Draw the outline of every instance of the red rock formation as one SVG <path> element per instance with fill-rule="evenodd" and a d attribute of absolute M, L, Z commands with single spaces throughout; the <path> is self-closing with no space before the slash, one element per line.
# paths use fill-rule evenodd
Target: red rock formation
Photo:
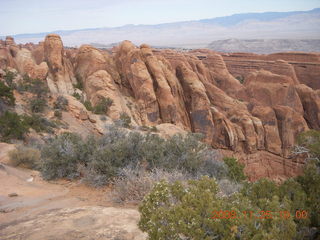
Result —
<path fill-rule="evenodd" d="M 49 88 L 52 93 L 58 94 L 73 94 L 73 88 L 72 84 L 73 80 L 73 71 L 72 66 L 69 60 L 65 57 L 63 44 L 59 35 L 51 34 L 46 36 L 44 44 L 44 58 L 48 65 L 50 71 L 47 80 Z"/>
<path fill-rule="evenodd" d="M 78 49 L 64 49 L 60 37 L 56 35 L 47 35 L 44 44 L 23 46 L 19 49 L 10 38 L 0 46 L 0 67 L 4 68 L 8 65 L 15 67 L 21 72 L 26 72 L 32 75 L 40 66 L 44 65 L 43 60 L 48 64 L 49 72 L 46 78 L 52 93 L 73 94 L 72 83 L 81 82 L 84 87 L 83 91 L 87 99 L 94 105 L 103 97 L 111 98 L 114 102 L 107 115 L 116 120 L 122 111 L 128 113 L 137 124 L 143 125 L 174 124 L 185 130 L 204 134 L 206 142 L 217 148 L 229 150 L 247 165 L 246 170 L 253 180 L 262 177 L 293 176 L 299 172 L 302 163 L 291 160 L 291 149 L 294 145 L 296 136 L 301 132 L 310 128 L 319 129 L 320 119 L 320 90 L 316 91 L 319 87 L 319 55 L 315 54 L 286 53 L 267 55 L 245 54 L 220 54 L 207 50 L 196 50 L 188 52 L 179 52 L 171 50 L 155 50 L 145 44 L 137 47 L 128 41 L 124 41 L 110 52 L 99 50 L 85 44 Z M 87 112 L 83 114 L 79 112 L 79 118 L 90 119 Z M 235 77 L 243 75 L 245 79 L 242 85 Z"/>

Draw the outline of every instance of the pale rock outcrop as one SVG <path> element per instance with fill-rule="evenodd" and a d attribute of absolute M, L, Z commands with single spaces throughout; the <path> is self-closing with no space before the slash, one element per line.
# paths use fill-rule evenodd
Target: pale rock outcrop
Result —
<path fill-rule="evenodd" d="M 26 74 L 30 77 L 34 79 L 38 79 L 43 80 L 45 79 L 48 73 L 48 67 L 46 63 L 42 62 L 38 65 L 37 65 L 32 56 L 31 52 L 29 50 L 22 48 L 24 49 L 19 50 L 16 55 L 14 59 L 15 62 L 18 69 L 21 74 Z"/>
<path fill-rule="evenodd" d="M 73 86 L 72 66 L 71 64 L 65 56 L 64 51 L 63 44 L 59 35 L 54 34 L 50 34 L 46 36 L 44 44 L 44 56 L 49 68 L 49 74 L 47 78 L 48 85 L 51 92 L 55 94 L 72 94 L 74 90 L 73 91 Z"/>

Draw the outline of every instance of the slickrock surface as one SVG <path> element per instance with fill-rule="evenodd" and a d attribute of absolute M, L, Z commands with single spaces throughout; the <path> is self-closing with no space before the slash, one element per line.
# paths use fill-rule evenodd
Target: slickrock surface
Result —
<path fill-rule="evenodd" d="M 77 49 L 64 49 L 59 35 L 48 35 L 43 43 L 16 46 L 13 39 L 9 38 L 0 45 L 0 68 L 12 67 L 23 73 L 46 80 L 53 95 L 72 95 L 74 91 L 73 84 L 80 83 L 84 86 L 81 92 L 94 106 L 103 97 L 109 97 L 114 101 L 108 114 L 113 120 L 118 119 L 122 112 L 126 112 L 132 119 L 134 124 L 152 126 L 163 124 L 173 124 L 185 130 L 204 134 L 206 142 L 214 147 L 230 151 L 242 161 L 246 163 L 247 172 L 252 179 L 263 177 L 285 177 L 296 175 L 301 169 L 301 164 L 291 164 L 296 161 L 291 157 L 291 150 L 295 143 L 296 136 L 304 130 L 320 128 L 320 59 L 318 53 L 282 53 L 267 55 L 261 55 L 241 53 L 229 54 L 221 54 L 205 49 L 182 52 L 170 50 L 156 50 L 145 44 L 138 47 L 126 40 L 109 51 L 100 50 L 86 44 Z M 72 104 L 73 112 L 80 121 L 89 121 L 93 124 L 99 124 L 82 106 L 81 102 Z M 103 134 L 101 125 L 95 127 Z M 241 77 L 244 80 L 242 84 L 237 78 Z M 72 102 L 77 101 L 73 97 Z"/>
<path fill-rule="evenodd" d="M 76 239 L 89 240 L 97 239 L 106 240 L 114 240 L 118 239 L 129 240 L 142 240 L 146 239 L 146 235 L 139 230 L 137 225 L 140 215 L 136 208 L 126 208 L 122 206 L 113 206 L 110 198 L 108 194 L 109 189 L 94 189 L 77 182 L 58 181 L 54 182 L 47 182 L 42 179 L 38 172 L 24 169 L 13 168 L 0 162 L 0 181 L 2 186 L 0 189 L 0 240 L 15 240 L 19 239 L 28 240 L 72 240 Z"/>

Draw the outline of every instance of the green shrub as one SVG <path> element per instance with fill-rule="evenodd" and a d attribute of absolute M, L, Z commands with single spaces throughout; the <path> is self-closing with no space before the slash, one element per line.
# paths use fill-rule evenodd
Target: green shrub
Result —
<path fill-rule="evenodd" d="M 154 134 L 142 135 L 136 132 L 126 132 L 115 127 L 111 127 L 106 135 L 98 139 L 83 140 L 80 137 L 77 144 L 82 147 L 73 148 L 75 152 L 72 151 L 70 157 L 66 156 L 70 153 L 66 152 L 64 157 L 74 159 L 72 154 L 77 154 L 77 160 L 73 160 L 75 165 L 85 163 L 86 172 L 88 176 L 96 176 L 95 181 L 101 184 L 106 184 L 119 175 L 120 169 L 130 166 L 133 167 L 143 164 L 149 171 L 155 168 L 164 169 L 168 171 L 177 171 L 185 172 L 194 176 L 201 175 L 207 175 L 219 178 L 226 176 L 226 167 L 224 163 L 219 160 L 220 155 L 214 150 L 209 151 L 208 147 L 199 141 L 195 136 L 191 135 L 184 137 L 180 136 L 176 136 L 171 139 L 165 140 Z M 60 138 L 56 138 L 49 144 L 60 145 L 65 143 Z M 84 158 L 82 150 L 89 147 L 91 151 L 87 150 Z M 77 169 L 73 169 L 76 175 L 80 175 Z M 55 160 L 48 158 L 43 161 L 51 161 L 55 162 Z M 52 154 L 52 158 L 56 158 L 59 154 Z"/>
<path fill-rule="evenodd" d="M 79 101 L 81 101 L 81 97 L 82 98 L 80 94 L 78 92 L 74 92 L 73 94 L 73 98 L 74 97 Z"/>
<path fill-rule="evenodd" d="M 34 98 L 30 100 L 29 104 L 30 110 L 34 113 L 40 113 L 44 111 L 47 105 L 47 102 L 45 98 Z"/>
<path fill-rule="evenodd" d="M 304 170 L 304 174 L 298 177 L 297 176 L 297 181 L 301 186 L 301 187 L 305 192 L 307 197 L 306 204 L 307 208 L 310 209 L 309 214 L 309 218 L 311 222 L 311 226 L 319 228 L 320 226 L 320 197 L 319 199 L 320 193 L 320 184 L 319 186 L 320 178 L 320 169 L 315 161 L 311 161 L 305 166 Z"/>
<path fill-rule="evenodd" d="M 158 132 L 158 130 L 156 126 L 152 126 L 151 128 L 151 132 Z"/>
<path fill-rule="evenodd" d="M 260 201 L 265 199 L 271 201 L 274 196 L 279 196 L 279 188 L 273 181 L 266 179 L 261 179 L 256 182 L 248 184 L 245 184 L 244 188 L 242 189 L 242 193 L 246 196 L 256 205 L 260 207 L 261 207 L 261 203 Z"/>
<path fill-rule="evenodd" d="M 236 79 L 242 84 L 243 84 L 245 79 L 244 80 L 244 76 L 240 75 L 242 76 L 236 76 Z"/>
<path fill-rule="evenodd" d="M 54 116 L 59 119 L 62 119 L 62 114 L 61 110 L 55 110 L 54 112 Z"/>
<path fill-rule="evenodd" d="M 81 154 L 83 145 L 83 143 L 81 139 L 78 135 L 70 133 L 64 133 L 45 144 L 41 150 L 41 155 L 42 159 L 41 164 L 41 171 L 43 178 L 49 180 L 59 178 L 64 178 L 64 177 L 72 179 L 78 177 L 79 177 L 78 167 L 78 163 L 85 160 Z"/>
<path fill-rule="evenodd" d="M 75 88 L 76 88 L 82 91 L 84 89 L 82 77 L 78 74 L 75 75 L 77 82 L 77 83 L 73 85 L 74 87 Z"/>
<path fill-rule="evenodd" d="M 38 98 L 43 97 L 45 97 L 49 91 L 48 87 L 46 82 L 38 79 L 33 79 L 31 78 L 27 75 L 25 75 L 22 82 L 19 84 L 17 88 L 19 92 L 27 91 L 28 92 L 35 94 Z"/>
<path fill-rule="evenodd" d="M 127 113 L 123 112 L 120 115 L 119 119 L 116 122 L 116 124 L 122 127 L 129 128 L 131 128 L 131 118 Z"/>
<path fill-rule="evenodd" d="M 14 105 L 15 103 L 15 97 L 14 97 L 12 89 L 4 84 L 4 83 L 0 81 L 0 102 L 1 100 L 5 103 L 9 105 Z"/>
<path fill-rule="evenodd" d="M 96 106 L 93 107 L 93 112 L 96 114 L 106 114 L 108 111 L 110 107 L 113 103 L 113 100 L 109 98 L 104 98 L 102 99 L 98 102 Z"/>
<path fill-rule="evenodd" d="M 166 180 L 170 183 L 177 181 L 186 181 L 192 179 L 192 176 L 176 170 L 170 172 L 160 169 L 155 168 L 151 171 L 147 171 L 142 168 L 133 168 L 127 167 L 120 170 L 119 177 L 116 178 L 113 183 L 114 186 L 112 194 L 113 194 L 113 199 L 117 202 L 138 202 L 142 201 L 145 195 L 149 193 L 154 185 L 162 180 Z"/>
<path fill-rule="evenodd" d="M 10 88 L 15 89 L 16 87 L 14 82 L 14 78 L 15 78 L 17 74 L 11 71 L 7 70 L 5 70 L 6 76 L 5 74 L 4 79 L 6 83 Z"/>
<path fill-rule="evenodd" d="M 67 110 L 68 102 L 68 101 L 65 97 L 61 96 L 58 96 L 54 104 L 54 109 L 65 110 L 63 111 Z"/>
<path fill-rule="evenodd" d="M 243 239 L 266 239 L 270 240 L 281 239 L 291 240 L 296 234 L 295 224 L 292 217 L 284 220 L 275 214 L 272 219 L 261 219 L 256 215 L 253 217 L 249 217 L 242 212 L 248 212 L 259 213 L 261 209 L 253 205 L 248 198 L 240 194 L 236 194 L 229 197 L 223 198 L 219 197 L 218 192 L 218 186 L 214 179 L 203 177 L 199 180 L 191 180 L 186 184 L 182 184 L 178 182 L 172 184 L 162 181 L 154 186 L 152 190 L 144 199 L 139 208 L 141 215 L 140 220 L 138 225 L 141 230 L 147 233 L 150 240 L 163 239 L 226 239 L 230 240 Z M 271 201 L 265 202 L 266 211 L 278 212 L 284 210 L 288 207 L 286 203 L 280 204 L 278 197 L 274 197 Z M 227 211 L 236 213 L 237 218 L 221 219 L 210 219 L 218 215 L 213 212 Z"/>
<path fill-rule="evenodd" d="M 231 179 L 237 182 L 238 182 L 242 181 L 246 179 L 246 177 L 243 170 L 244 170 L 244 165 L 238 162 L 237 159 L 233 158 L 230 158 L 226 157 L 224 158 L 223 159 L 224 163 L 228 166 L 229 172 L 228 174 Z"/>
<path fill-rule="evenodd" d="M 156 126 L 149 127 L 147 126 L 140 126 L 140 128 L 139 129 L 143 131 L 156 132 L 158 132 L 158 130 Z"/>
<path fill-rule="evenodd" d="M 11 165 L 15 166 L 20 166 L 32 169 L 37 167 L 40 161 L 40 157 L 41 157 L 40 151 L 37 149 L 32 148 L 19 145 L 16 149 L 9 152 L 10 161 Z"/>
<path fill-rule="evenodd" d="M 28 127 L 23 118 L 21 117 L 17 114 L 13 112 L 6 111 L 3 115 L 0 116 L 0 131 L 1 141 L 9 142 L 12 139 L 20 139 L 20 140 L 24 139 L 25 134 L 28 133 Z"/>
<path fill-rule="evenodd" d="M 53 131 L 52 127 L 53 128 L 58 127 L 54 123 L 44 118 L 37 114 L 34 114 L 30 115 L 24 115 L 23 118 L 24 121 L 27 126 L 33 129 L 38 132 L 47 132 L 52 133 Z"/>
<path fill-rule="evenodd" d="M 93 108 L 90 101 L 85 101 L 83 104 L 88 111 L 93 111 Z"/>
<path fill-rule="evenodd" d="M 320 160 L 320 131 L 316 130 L 310 130 L 300 134 L 297 139 L 298 144 L 306 148 L 310 151 L 312 157 L 317 158 Z"/>

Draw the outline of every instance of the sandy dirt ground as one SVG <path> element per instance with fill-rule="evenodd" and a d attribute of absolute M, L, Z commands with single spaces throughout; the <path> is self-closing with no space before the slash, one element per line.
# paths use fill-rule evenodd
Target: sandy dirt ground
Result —
<path fill-rule="evenodd" d="M 14 168 L 0 162 L 0 240 L 71 240 L 75 239 L 92 240 L 98 239 L 105 240 L 109 239 L 118 240 L 139 240 L 146 239 L 146 235 L 139 230 L 137 224 L 139 220 L 139 214 L 136 206 L 127 206 L 115 205 L 112 201 L 110 195 L 110 189 L 106 188 L 95 189 L 87 186 L 79 182 L 71 182 L 62 180 L 51 182 L 44 181 L 41 177 L 38 172 L 20 168 Z"/>

